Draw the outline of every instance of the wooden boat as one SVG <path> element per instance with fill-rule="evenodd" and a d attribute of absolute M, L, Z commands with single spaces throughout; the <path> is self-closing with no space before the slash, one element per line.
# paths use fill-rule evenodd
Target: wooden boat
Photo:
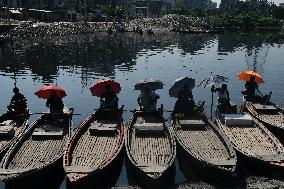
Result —
<path fill-rule="evenodd" d="M 86 119 L 77 129 L 73 136 L 70 140 L 64 155 L 63 165 L 69 181 L 74 182 L 84 180 L 89 177 L 95 174 L 99 174 L 104 169 L 108 166 L 115 161 L 121 152 L 124 145 L 125 128 L 122 117 L 122 109 L 116 110 L 104 110 L 102 109 L 97 111 Z"/>
<path fill-rule="evenodd" d="M 174 162 L 176 154 L 176 146 L 173 134 L 172 128 L 166 123 L 161 115 L 158 111 L 153 112 L 135 111 L 128 125 L 126 140 L 125 142 L 126 146 L 126 150 L 130 164 L 133 169 L 135 173 L 145 186 L 146 185 L 151 183 L 156 184 L 166 181 L 171 172 L 171 168 Z"/>
<path fill-rule="evenodd" d="M 209 119 L 205 116 L 196 116 L 196 117 L 177 119 L 179 118 L 175 118 L 171 123 L 173 125 L 176 141 L 177 139 L 177 147 L 178 157 L 179 161 L 183 160 L 186 161 L 190 160 L 195 168 L 201 171 L 206 177 L 209 176 L 219 177 L 224 176 L 231 176 L 235 170 L 237 161 L 236 155 L 234 150 L 230 143 L 227 141 L 223 135 Z"/>
<path fill-rule="evenodd" d="M 66 144 L 71 134 L 71 128 L 72 108 L 65 113 L 59 114 L 44 113 L 34 122 L 26 129 L 9 149 L 1 162 L 0 167 L 0 178 L 5 182 L 25 180 L 28 176 L 29 177 L 37 176 L 41 172 L 48 169 L 49 167 L 53 167 L 56 163 L 61 162 Z"/>
<path fill-rule="evenodd" d="M 29 116 L 29 114 L 27 110 L 27 114 L 23 114 L 19 115 L 7 112 L 0 116 L 0 157 L 2 158 L 8 149 L 21 133 L 27 128 L 28 124 L 27 124 Z"/>
<path fill-rule="evenodd" d="M 243 111 L 247 112 L 255 118 L 262 123 L 272 132 L 276 135 L 277 135 L 283 138 L 284 130 L 284 110 L 280 107 L 275 104 L 271 103 L 268 103 L 264 105 L 260 103 L 258 103 L 246 101 L 243 106 L 244 106 Z"/>
<path fill-rule="evenodd" d="M 274 135 L 259 121 L 248 114 L 218 114 L 216 119 L 216 123 L 220 129 L 227 138 L 232 144 L 234 148 L 237 152 L 239 156 L 246 160 L 261 164 L 271 168 L 280 168 L 283 172 L 284 164 L 284 147 Z"/>

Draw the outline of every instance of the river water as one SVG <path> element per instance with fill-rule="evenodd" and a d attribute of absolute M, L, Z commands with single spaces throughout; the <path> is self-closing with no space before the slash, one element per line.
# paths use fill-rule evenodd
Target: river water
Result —
<path fill-rule="evenodd" d="M 43 85 L 54 84 L 63 86 L 68 96 L 63 99 L 66 105 L 75 109 L 75 113 L 83 114 L 73 117 L 74 128 L 99 106 L 99 98 L 91 96 L 89 87 L 99 79 L 110 78 L 114 79 L 121 84 L 122 89 L 119 95 L 119 104 L 124 105 L 126 110 L 134 110 L 137 106 L 137 99 L 139 92 L 134 90 L 134 84 L 140 80 L 149 77 L 161 80 L 164 84 L 164 89 L 156 91 L 161 97 L 158 104 L 163 104 L 166 110 L 172 110 L 175 99 L 168 96 L 168 90 L 174 80 L 182 76 L 196 78 L 196 85 L 212 73 L 222 75 L 229 78 L 228 86 L 232 100 L 239 105 L 242 101 L 241 93 L 244 83 L 237 79 L 237 73 L 247 69 L 257 71 L 263 75 L 265 82 L 259 89 L 264 93 L 273 92 L 272 98 L 274 102 L 284 106 L 284 73 L 284 33 L 226 33 L 218 35 L 190 35 L 165 32 L 161 32 L 154 35 L 142 35 L 129 33 L 111 35 L 104 33 L 87 34 L 78 36 L 35 38 L 27 40 L 19 39 L 11 45 L 0 46 L 0 89 L 1 112 L 5 111 L 12 95 L 12 88 L 16 85 L 27 98 L 31 112 L 42 112 L 46 110 L 44 100 L 38 98 L 32 93 Z M 210 117 L 211 94 L 209 88 L 197 87 L 193 89 L 194 101 L 205 101 L 206 111 Z M 124 167 L 116 185 L 128 185 L 125 170 Z M 177 170 L 176 183 L 185 181 L 182 174 Z M 124 117 L 126 123 L 131 116 L 131 112 L 125 112 Z M 32 116 L 30 122 L 34 121 L 37 116 Z M 166 113 L 164 117 L 168 118 L 170 114 Z M 64 182 L 60 188 L 65 188 Z"/>

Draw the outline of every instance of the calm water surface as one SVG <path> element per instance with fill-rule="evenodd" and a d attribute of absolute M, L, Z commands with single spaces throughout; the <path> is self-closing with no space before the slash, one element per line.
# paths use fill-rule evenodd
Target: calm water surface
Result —
<path fill-rule="evenodd" d="M 75 112 L 83 115 L 73 117 L 74 128 L 99 106 L 99 99 L 90 95 L 89 87 L 99 79 L 110 78 L 114 79 L 121 83 L 122 90 L 119 95 L 119 104 L 124 105 L 127 110 L 131 110 L 137 107 L 137 98 L 139 92 L 133 90 L 136 82 L 147 77 L 159 79 L 164 82 L 164 89 L 156 91 L 160 96 L 159 104 L 163 104 L 166 110 L 172 110 L 175 99 L 168 96 L 168 90 L 174 80 L 179 77 L 184 76 L 195 78 L 197 84 L 210 75 L 211 72 L 230 78 L 229 87 L 231 98 L 234 102 L 240 104 L 242 99 L 240 93 L 243 88 L 243 82 L 238 80 L 236 76 L 237 73 L 248 69 L 257 71 L 263 75 L 265 82 L 260 88 L 263 94 L 273 90 L 272 100 L 284 107 L 284 88 L 284 34 L 278 33 L 237 33 L 227 33 L 219 35 L 188 35 L 172 33 L 160 33 L 152 36 L 129 34 L 117 34 L 111 35 L 100 33 L 89 35 L 46 38 L 16 41 L 12 46 L 0 47 L 0 100 L 3 104 L 0 108 L 1 112 L 5 111 L 12 95 L 12 89 L 15 83 L 27 98 L 31 112 L 42 112 L 46 110 L 44 101 L 32 93 L 43 85 L 54 83 L 64 87 L 68 96 L 64 98 L 65 105 L 75 108 Z M 196 87 L 193 92 L 196 101 L 206 101 L 206 108 L 208 115 L 211 102 L 210 89 L 200 87 Z M 124 167 L 116 185 L 127 185 L 127 179 Z M 184 178 L 177 170 L 176 182 L 181 182 Z M 130 112 L 125 112 L 124 116 L 126 123 L 131 116 Z M 31 116 L 30 123 L 37 117 Z M 65 188 L 64 182 L 60 188 Z M 167 112 L 164 117 L 169 118 Z"/>

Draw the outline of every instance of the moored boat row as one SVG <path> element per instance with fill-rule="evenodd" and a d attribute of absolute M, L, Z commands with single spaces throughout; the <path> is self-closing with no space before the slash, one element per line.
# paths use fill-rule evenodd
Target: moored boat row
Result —
<path fill-rule="evenodd" d="M 153 187 L 160 183 L 166 183 L 171 180 L 176 158 L 187 161 L 204 176 L 218 178 L 231 177 L 236 174 L 237 162 L 244 160 L 268 167 L 283 173 L 284 167 L 284 148 L 280 141 L 265 127 L 269 124 L 273 127 L 281 128 L 282 109 L 268 100 L 264 104 L 259 102 L 246 101 L 238 114 L 234 108 L 224 109 L 217 105 L 215 123 L 205 115 L 202 107 L 194 106 L 194 109 L 181 114 L 177 110 L 178 100 L 169 122 L 163 116 L 163 108 L 157 109 L 150 104 L 145 103 L 145 94 L 141 94 L 138 99 L 140 109 L 133 111 L 133 115 L 125 128 L 123 117 L 123 108 L 117 108 L 116 94 L 112 93 L 111 85 L 112 81 L 108 80 L 105 86 L 101 84 L 93 87 L 92 95 L 104 96 L 105 100 L 101 98 L 101 107 L 82 122 L 73 133 L 71 120 L 73 115 L 73 109 L 61 112 L 51 111 L 42 115 L 33 123 L 29 126 L 24 127 L 27 119 L 26 114 L 17 125 L 24 125 L 16 134 L 10 136 L 12 141 L 0 164 L 0 176 L 3 181 L 10 183 L 21 181 L 25 182 L 29 178 L 33 178 L 42 172 L 56 165 L 64 168 L 69 182 L 79 184 L 99 176 L 104 171 L 115 163 L 126 151 L 127 161 L 141 185 Z M 152 94 L 151 101 L 156 101 L 160 96 L 150 91 L 150 87 L 144 87 L 145 83 L 150 82 L 157 88 L 162 88 L 162 84 L 153 80 L 144 81 L 135 88 L 145 89 L 144 93 Z M 113 103 L 112 107 L 107 101 L 108 95 L 113 96 Z M 171 89 L 170 93 L 180 99 L 180 94 Z M 115 90 L 119 92 L 121 87 L 115 82 Z M 193 82 L 189 78 L 178 80 Z M 44 97 L 47 97 L 57 94 L 52 92 Z M 3 122 L 15 118 L 4 118 Z M 66 95 L 60 88 L 62 97 Z M 105 89 L 109 94 L 98 90 Z M 191 96 L 181 89 L 182 93 Z M 56 103 L 63 101 L 56 99 Z M 7 131 L 6 135 L 11 133 Z"/>

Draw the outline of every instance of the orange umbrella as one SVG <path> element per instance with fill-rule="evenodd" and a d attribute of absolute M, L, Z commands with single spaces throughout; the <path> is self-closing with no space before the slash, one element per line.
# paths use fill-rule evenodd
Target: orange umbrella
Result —
<path fill-rule="evenodd" d="M 264 81 L 261 75 L 253 71 L 247 71 L 249 70 L 245 71 L 240 73 L 238 73 L 238 76 L 239 80 L 248 81 L 250 80 L 251 76 L 254 76 L 255 78 L 255 80 L 257 84 L 264 83 Z"/>

